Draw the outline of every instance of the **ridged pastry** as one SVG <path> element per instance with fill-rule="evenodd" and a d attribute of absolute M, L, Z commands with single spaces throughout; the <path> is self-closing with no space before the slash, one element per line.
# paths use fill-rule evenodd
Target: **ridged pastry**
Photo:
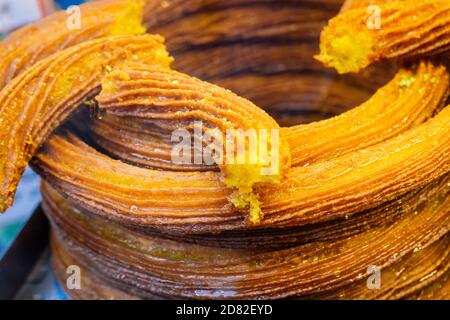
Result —
<path fill-rule="evenodd" d="M 86 41 L 107 36 L 134 34 L 140 34 L 145 32 L 145 28 L 141 25 L 143 6 L 142 1 L 136 0 L 108 0 L 99 2 L 86 4 L 80 7 L 80 25 L 70 25 L 69 16 L 66 12 L 62 11 L 51 15 L 33 24 L 28 25 L 12 33 L 0 43 L 0 89 L 4 88 L 7 83 L 40 60 L 47 57 L 55 52 Z"/>
<path fill-rule="evenodd" d="M 365 7 L 353 9 L 342 13 L 330 20 L 328 25 L 321 34 L 320 54 L 316 58 L 328 66 L 335 68 L 339 73 L 356 72 L 374 62 L 385 59 L 418 58 L 443 53 L 447 55 L 450 48 L 450 3 L 445 0 L 420 0 L 416 1 L 391 1 L 385 4 L 380 4 L 381 15 L 380 20 L 380 29 L 371 29 L 367 24 L 370 15 Z"/>
<path fill-rule="evenodd" d="M 0 94 L 0 119 L 2 123 L 0 152 L 1 210 L 9 207 L 17 181 L 28 161 L 42 177 L 42 207 L 52 223 L 51 246 L 56 275 L 63 284 L 68 266 L 76 264 L 83 269 L 82 289 L 68 294 L 77 299 L 165 299 L 169 298 L 210 299 L 448 299 L 450 294 L 449 276 L 450 129 L 449 75 L 438 54 L 446 50 L 447 6 L 435 7 L 439 0 L 383 2 L 383 26 L 392 31 L 396 17 L 417 13 L 419 23 L 399 26 L 397 36 L 385 35 L 391 55 L 367 56 L 359 61 L 360 43 L 352 41 L 346 54 L 356 54 L 358 59 L 337 62 L 328 56 L 326 60 L 341 71 L 356 70 L 380 60 L 390 61 L 373 65 L 358 74 L 339 77 L 312 60 L 321 26 L 339 10 L 340 0 L 278 2 L 249 0 L 186 0 L 140 1 L 128 3 L 110 1 L 81 6 L 82 10 L 105 6 L 105 15 L 96 20 L 93 12 L 86 30 L 57 33 L 74 41 L 68 48 L 49 32 L 64 23 L 60 13 L 41 22 L 43 39 L 35 58 L 28 57 L 9 79 L 6 71 L 13 63 L 2 70 L 7 82 Z M 263 176 L 254 164 L 239 167 L 225 163 L 175 163 L 171 157 L 173 130 L 195 133 L 195 122 L 202 121 L 202 129 L 219 128 L 219 137 L 228 129 L 267 130 L 279 133 L 279 161 L 275 175 Z M 349 17 L 363 17 L 368 1 L 347 1 L 341 12 L 329 25 L 350 26 Z M 144 35 L 117 36 L 110 33 L 140 33 L 141 8 L 144 27 L 166 36 L 168 49 L 176 58 L 173 64 L 160 36 Z M 312 123 L 283 127 L 278 123 L 282 115 L 293 114 L 285 123 L 339 115 Z M 371 266 L 381 271 L 381 287 L 376 291 L 368 287 Z M 432 22 L 440 27 L 429 34 L 425 22 L 428 14 L 439 16 Z M 333 37 L 333 26 L 324 31 L 322 46 Z M 114 11 L 122 5 L 127 13 L 114 18 Z M 22 49 L 36 48 L 28 37 Z M 411 37 L 412 32 L 426 32 L 420 40 Z M 398 57 L 412 61 L 397 68 Z M 132 21 L 132 29 L 124 28 L 123 19 Z M 443 38 L 430 40 L 442 31 Z M 262 149 L 267 153 L 274 140 Z"/>
<path fill-rule="evenodd" d="M 357 149 L 384 141 L 427 120 L 441 108 L 448 97 L 449 84 L 447 71 L 444 67 L 422 62 L 416 68 L 400 70 L 392 80 L 367 101 L 351 110 L 331 119 L 311 124 L 282 128 L 282 133 L 286 138 L 290 150 L 292 166 L 303 166 L 321 160 L 330 159 Z M 93 117 L 86 134 L 91 136 L 98 144 L 110 153 L 133 164 L 153 168 L 187 171 L 204 170 L 212 170 L 216 166 L 196 165 L 178 165 L 171 161 L 171 152 L 173 145 L 170 140 L 170 130 L 164 130 L 135 116 L 130 111 L 129 118 L 108 113 L 103 113 L 100 119 Z M 163 102 L 167 105 L 170 101 L 166 95 Z M 175 92 L 176 86 L 171 83 L 171 87 Z M 84 118 L 79 120 L 85 122 Z"/>
<path fill-rule="evenodd" d="M 259 185 L 277 184 L 284 178 L 290 167 L 290 153 L 288 145 L 284 138 L 279 136 L 279 126 L 273 118 L 249 101 L 238 96 L 229 91 L 169 69 L 156 68 L 145 65 L 131 65 L 111 73 L 103 80 L 101 93 L 97 96 L 98 106 L 109 114 L 140 119 L 150 123 L 155 122 L 170 132 L 179 129 L 189 129 L 193 121 L 202 121 L 203 127 L 218 131 L 218 139 L 223 142 L 219 145 L 220 159 L 216 159 L 223 174 L 225 185 L 238 189 L 230 199 L 236 207 L 249 210 L 249 220 L 254 223 L 260 222 L 262 215 L 258 196 L 254 195 L 253 188 Z M 244 163 L 238 162 L 242 152 L 234 150 L 228 153 L 229 132 L 234 132 L 236 136 L 233 143 L 237 146 L 239 135 L 245 139 L 247 132 L 254 133 L 254 154 L 250 149 L 250 142 L 243 145 Z M 269 158 L 274 163 L 268 163 L 264 157 Z M 275 138 L 272 131 L 278 134 Z"/>
<path fill-rule="evenodd" d="M 417 188 L 422 187 L 449 172 L 450 108 L 446 107 L 434 118 L 423 124 L 383 143 L 352 152 L 329 161 L 321 161 L 306 167 L 293 167 L 280 184 L 264 186 L 258 190 L 265 218 L 256 226 L 246 224 L 232 206 L 227 206 L 227 197 L 233 192 L 222 183 L 220 174 L 211 172 L 172 172 L 137 168 L 109 158 L 97 152 L 73 136 L 67 140 L 57 136 L 51 139 L 36 159 L 35 166 L 55 187 L 67 196 L 90 210 L 126 223 L 138 223 L 164 229 L 175 229 L 179 232 L 207 232 L 273 226 L 294 226 L 346 216 L 381 205 Z M 75 155 L 81 153 L 85 155 L 83 163 L 73 162 Z"/>
<path fill-rule="evenodd" d="M 166 51 L 161 37 L 149 35 L 133 36 L 109 37 L 82 43 L 59 52 L 35 64 L 10 82 L 0 93 L 0 122 L 2 126 L 0 133 L 0 211 L 5 211 L 12 203 L 17 184 L 28 163 L 51 132 L 85 101 L 94 96 L 98 91 L 102 77 L 116 66 L 132 60 L 146 61 L 168 67 L 171 61 Z"/>
<path fill-rule="evenodd" d="M 445 276 L 449 266 L 449 238 L 447 232 L 450 223 L 448 213 L 448 178 L 444 178 L 429 190 L 421 190 L 428 196 L 426 201 L 415 193 L 403 198 L 404 202 L 393 204 L 388 214 L 383 217 L 385 210 L 374 211 L 377 215 L 363 214 L 350 224 L 348 220 L 344 220 L 322 232 L 306 227 L 297 231 L 300 235 L 297 243 L 289 241 L 295 233 L 280 229 L 274 230 L 271 236 L 287 240 L 281 247 L 259 246 L 252 248 L 252 244 L 264 239 L 264 234 L 249 234 L 230 247 L 224 248 L 222 244 L 236 235 L 203 235 L 203 243 L 189 243 L 181 238 L 173 241 L 164 234 L 134 231 L 96 217 L 88 212 L 75 209 L 44 183 L 43 189 L 44 205 L 57 229 L 53 242 L 54 248 L 58 250 L 69 251 L 76 264 L 91 272 L 98 281 L 120 289 L 137 298 L 191 298 L 266 299 L 270 298 L 327 296 L 333 298 L 403 298 Z M 367 265 L 383 266 L 383 277 L 381 290 L 370 290 L 366 287 Z M 346 236 L 347 228 L 356 222 L 367 223 L 367 227 Z M 396 277 L 395 272 L 402 272 L 402 277 Z M 420 262 L 419 268 L 413 262 Z M 349 287 L 341 291 L 343 285 Z"/>

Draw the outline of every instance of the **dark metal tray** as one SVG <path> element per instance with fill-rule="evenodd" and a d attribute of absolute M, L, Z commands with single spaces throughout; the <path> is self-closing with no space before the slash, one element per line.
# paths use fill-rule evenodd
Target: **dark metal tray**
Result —
<path fill-rule="evenodd" d="M 15 240 L 0 260 L 0 299 L 7 300 L 16 298 L 19 292 L 25 283 L 27 279 L 39 260 L 45 253 L 48 247 L 49 233 L 49 224 L 47 219 L 43 213 L 42 209 L 38 207 Z"/>

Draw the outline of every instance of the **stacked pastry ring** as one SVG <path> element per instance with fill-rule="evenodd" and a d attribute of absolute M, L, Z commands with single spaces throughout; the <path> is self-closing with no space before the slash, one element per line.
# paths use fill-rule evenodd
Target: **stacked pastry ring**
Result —
<path fill-rule="evenodd" d="M 16 184 L 29 161 L 42 178 L 43 207 L 52 224 L 51 245 L 55 270 L 63 284 L 70 264 L 82 268 L 82 289 L 67 291 L 74 298 L 128 299 L 145 298 L 244 298 L 437 299 L 450 298 L 450 193 L 450 107 L 445 107 L 449 91 L 449 76 L 445 66 L 450 40 L 450 7 L 444 0 L 381 2 L 386 22 L 382 30 L 365 30 L 365 2 L 348 3 L 322 34 L 320 60 L 342 72 L 357 71 L 374 62 L 381 61 L 356 75 L 338 76 L 311 59 L 322 24 L 338 12 L 341 1 L 261 1 L 246 0 L 170 1 L 101 1 L 81 6 L 81 28 L 72 30 L 66 26 L 66 13 L 58 13 L 14 33 L 1 44 L 0 146 L 1 210 L 11 206 Z M 191 131 L 193 121 L 202 121 L 207 126 L 225 129 L 267 129 L 280 131 L 279 174 L 273 180 L 221 165 L 178 164 L 171 161 L 171 131 L 180 129 Z M 348 46 L 348 35 L 342 30 L 351 30 L 370 44 L 359 47 Z M 167 54 L 162 37 L 142 33 L 141 18 L 149 32 L 163 34 L 175 61 Z M 380 271 L 380 285 L 375 288 L 368 283 L 374 269 Z M 290 126 L 293 121 L 305 122 L 326 117 L 330 119 Z M 416 13 L 419 18 L 411 21 L 397 19 Z M 433 27 L 427 27 L 430 15 L 435 17 Z M 343 106 L 359 105 L 341 114 Z M 240 206 L 235 200 L 241 195 L 244 199 Z"/>

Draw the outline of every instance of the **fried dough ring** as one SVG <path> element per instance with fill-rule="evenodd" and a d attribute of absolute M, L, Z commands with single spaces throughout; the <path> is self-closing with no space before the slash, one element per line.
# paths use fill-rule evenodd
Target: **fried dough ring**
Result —
<path fill-rule="evenodd" d="M 82 291 L 75 297 L 168 298 L 386 298 L 448 297 L 449 246 L 450 105 L 441 110 L 448 95 L 449 78 L 445 68 L 430 62 L 420 62 L 414 67 L 404 68 L 366 103 L 330 120 L 281 129 L 281 172 L 278 185 L 259 180 L 249 186 L 265 217 L 252 214 L 251 202 L 243 213 L 232 200 L 242 183 L 226 184 L 228 167 L 182 166 L 167 163 L 169 149 L 168 136 L 174 128 L 190 128 L 190 120 L 202 120 L 221 129 L 280 129 L 274 119 L 251 102 L 222 88 L 170 69 L 170 59 L 159 36 L 103 37 L 54 53 L 49 41 L 46 53 L 30 60 L 0 92 L 0 119 L 5 125 L 0 146 L 1 210 L 10 206 L 15 186 L 24 168 L 33 156 L 32 165 L 44 179 L 42 190 L 44 209 L 53 225 L 52 245 L 58 277 L 63 280 L 64 268 L 73 261 L 87 269 L 90 292 Z M 288 39 L 295 38 L 284 26 L 259 30 L 260 22 L 256 19 L 239 25 L 224 36 L 218 31 L 231 21 L 225 21 L 192 44 L 198 47 L 239 39 L 274 37 L 281 33 Z M 94 98 L 99 102 L 95 107 L 99 117 L 87 121 L 80 114 L 74 126 L 91 137 L 98 150 L 79 138 L 71 129 L 49 134 L 86 100 Z M 383 269 L 385 287 L 376 293 L 365 288 L 367 265 L 377 265 Z M 189 39 L 176 34 L 168 42 L 181 54 Z M 170 16 L 164 8 L 159 8 L 162 21 L 197 8 L 182 6 Z M 202 34 L 203 25 L 186 25 L 190 35 Z M 151 25 L 148 11 L 156 2 L 151 2 L 145 11 L 145 24 Z M 217 70 L 209 76 L 218 77 L 227 70 Z M 146 148 L 161 148 L 161 152 L 147 152 Z M 242 33 L 245 28 L 254 29 L 252 34 Z M 199 17 L 194 13 L 183 24 Z M 221 12 L 213 12 L 210 17 L 222 16 Z M 404 279 L 396 274 L 403 272 L 409 277 Z M 168 22 L 166 32 L 174 27 Z M 440 50 L 426 52 L 432 56 Z M 178 1 L 170 1 L 169 9 Z M 262 12 L 271 12 L 263 5 Z"/>
<path fill-rule="evenodd" d="M 112 225 L 108 221 L 94 217 L 89 213 L 76 210 L 47 185 L 43 186 L 44 204 L 57 230 L 53 244 L 70 251 L 77 264 L 95 274 L 95 278 L 140 298 L 170 297 L 175 298 L 231 298 L 235 299 L 274 298 L 328 295 L 332 297 L 398 298 L 405 297 L 412 291 L 425 287 L 433 281 L 443 276 L 448 269 L 449 250 L 447 229 L 449 225 L 448 204 L 448 178 L 444 178 L 431 189 L 420 191 L 427 193 L 428 203 L 413 195 L 403 198 L 403 204 L 394 203 L 387 221 L 361 231 L 350 237 L 340 237 L 340 227 L 335 225 L 337 238 L 327 238 L 331 233 L 321 233 L 324 238 L 318 237 L 303 244 L 295 244 L 275 250 L 271 247 L 259 246 L 253 249 L 249 245 L 251 238 L 242 239 L 241 248 L 223 248 L 221 244 L 228 239 L 227 235 L 219 235 L 215 238 L 205 235 L 203 245 L 165 239 L 161 234 L 149 235 Z M 383 285 L 380 291 L 367 289 L 365 281 L 367 265 L 383 266 Z M 350 284 L 346 295 L 335 296 L 343 284 Z M 388 278 L 402 268 L 404 273 L 402 278 Z M 281 232 L 278 236 L 290 239 L 292 234 Z M 421 269 L 411 268 L 416 261 L 421 261 Z M 255 235 L 255 240 L 259 240 L 261 236 Z M 72 245 L 79 250 L 71 250 Z M 412 251 L 420 254 L 407 254 Z M 139 281 L 139 290 L 135 289 Z M 307 227 L 302 231 L 307 234 Z M 432 271 L 432 276 L 425 277 Z"/>
<path fill-rule="evenodd" d="M 441 108 L 448 96 L 448 74 L 444 67 L 422 62 L 414 70 L 403 69 L 386 85 L 378 90 L 368 101 L 352 110 L 330 119 L 312 124 L 295 126 L 282 129 L 290 150 L 292 166 L 304 166 L 322 160 L 329 160 L 343 154 L 384 141 L 427 120 Z M 170 140 L 170 134 L 174 128 L 166 130 L 142 122 L 146 120 L 155 122 L 156 115 L 151 114 L 151 120 L 142 112 L 136 112 L 128 106 L 134 103 L 142 106 L 146 95 L 141 94 L 138 102 L 127 101 L 127 107 L 121 107 L 102 115 L 101 119 L 93 118 L 85 134 L 92 135 L 95 142 L 111 154 L 132 164 L 145 167 L 184 171 L 207 170 L 215 169 L 211 166 L 199 165 L 195 166 L 179 165 L 170 161 L 172 146 Z M 133 77 L 133 87 L 128 86 L 117 96 L 122 98 L 136 90 L 144 91 L 147 86 L 157 93 L 158 99 L 163 99 L 165 107 L 169 108 L 171 103 L 178 105 L 179 101 L 170 97 L 180 90 L 180 96 L 185 88 L 170 83 L 170 79 L 162 83 L 149 84 L 144 82 L 138 85 Z M 171 92 L 156 89 L 158 85 L 166 89 L 170 87 Z M 168 122 L 169 115 L 163 115 Z M 151 104 L 153 100 L 149 99 L 146 103 Z M 124 88 L 128 84 L 122 80 Z M 247 117 L 239 121 L 249 121 Z M 84 118 L 79 120 L 85 122 Z"/>
<path fill-rule="evenodd" d="M 97 152 L 72 136 L 68 140 L 55 136 L 46 145 L 35 161 L 35 167 L 59 190 L 91 211 L 112 217 L 125 223 L 136 223 L 163 228 L 175 229 L 179 232 L 197 233 L 251 228 L 231 206 L 227 206 L 227 197 L 233 192 L 221 182 L 220 174 L 209 172 L 171 172 L 138 168 L 111 159 Z M 309 166 L 292 168 L 285 179 L 279 185 L 267 186 L 258 190 L 266 218 L 256 227 L 281 226 L 296 226 L 341 217 L 372 208 L 401 196 L 411 190 L 422 187 L 450 171 L 449 155 L 450 149 L 450 108 L 446 107 L 434 118 L 423 124 L 383 143 L 352 152 L 329 161 L 322 161 Z M 75 154 L 85 154 L 83 163 L 74 163 Z"/>

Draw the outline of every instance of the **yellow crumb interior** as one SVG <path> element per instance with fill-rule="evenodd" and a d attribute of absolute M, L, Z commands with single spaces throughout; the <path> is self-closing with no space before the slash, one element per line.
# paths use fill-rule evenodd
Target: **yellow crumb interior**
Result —
<path fill-rule="evenodd" d="M 142 34 L 146 32 L 146 28 L 142 25 L 143 11 L 143 7 L 141 3 L 136 1 L 130 1 L 126 9 L 121 12 L 117 17 L 114 23 L 110 32 L 110 36 L 128 35 L 135 34 Z"/>
<path fill-rule="evenodd" d="M 236 190 L 229 198 L 230 202 L 239 210 L 248 211 L 248 221 L 253 224 L 259 224 L 263 218 L 263 213 L 261 209 L 261 202 L 259 201 L 259 197 L 254 191 L 254 185 L 262 183 L 279 183 L 281 178 L 280 172 L 272 175 L 265 175 L 261 173 L 262 165 L 258 164 L 229 164 L 224 166 L 223 170 L 225 178 L 225 184 L 229 187 L 235 188 Z"/>
<path fill-rule="evenodd" d="M 50 102 L 53 98 L 60 99 L 70 94 L 74 87 L 81 84 L 86 82 L 90 74 L 92 74 L 99 64 L 100 66 L 104 59 L 101 53 L 92 53 L 89 57 L 79 61 L 75 64 L 71 65 L 70 68 L 66 69 L 63 75 L 58 75 L 53 73 L 49 75 L 52 77 L 55 76 L 57 77 L 52 95 L 49 99 Z"/>
<path fill-rule="evenodd" d="M 107 94 L 112 94 L 118 91 L 120 87 L 119 82 L 120 81 L 126 81 L 130 79 L 130 78 L 129 74 L 124 71 L 120 69 L 114 69 L 116 70 L 110 72 L 108 76 L 104 77 L 102 80 L 102 93 Z"/>
<path fill-rule="evenodd" d="M 263 218 L 263 213 L 261 209 L 261 203 L 257 194 L 254 193 L 252 189 L 248 192 L 243 192 L 242 190 L 234 192 L 229 198 L 230 202 L 239 210 L 248 210 L 249 213 L 248 220 L 251 224 L 259 224 Z"/>
<path fill-rule="evenodd" d="M 358 31 L 348 28 L 341 30 L 332 29 L 327 27 L 321 37 L 320 55 L 314 57 L 329 67 L 333 67 L 340 73 L 357 72 L 370 64 L 370 59 L 372 52 L 373 39 L 369 30 L 364 30 Z"/>

